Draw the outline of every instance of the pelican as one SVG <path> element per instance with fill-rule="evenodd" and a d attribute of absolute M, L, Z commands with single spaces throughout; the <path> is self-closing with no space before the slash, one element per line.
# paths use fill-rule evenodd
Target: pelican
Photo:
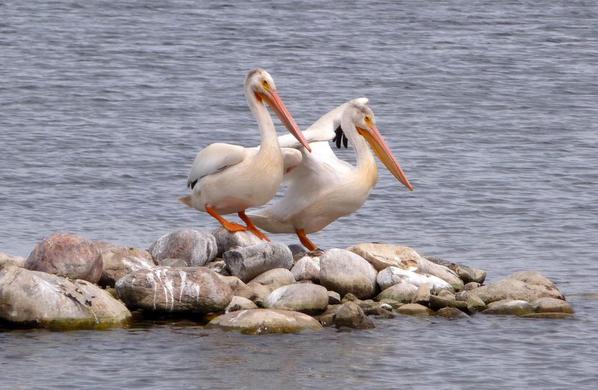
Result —
<path fill-rule="evenodd" d="M 261 143 L 258 151 L 235 145 L 220 143 L 210 144 L 198 153 L 192 165 L 187 182 L 192 194 L 179 198 L 181 202 L 192 208 L 206 212 L 214 218 L 228 231 L 235 232 L 249 230 L 261 239 L 269 241 L 265 235 L 257 229 L 245 212 L 247 208 L 264 205 L 274 197 L 283 179 L 284 166 L 282 153 L 279 146 L 276 130 L 266 104 L 271 107 L 292 135 L 310 152 L 311 149 L 296 123 L 279 96 L 274 82 L 270 74 L 262 69 L 254 69 L 247 74 L 245 81 L 245 93 L 250 108 L 258 123 L 261 135 Z M 248 226 L 242 225 L 226 220 L 222 215 L 236 213 Z"/>
<path fill-rule="evenodd" d="M 287 137 L 281 137 L 281 144 L 289 148 L 283 150 L 285 165 L 287 190 L 283 197 L 270 206 L 250 214 L 251 218 L 258 227 L 272 233 L 295 233 L 303 245 L 311 251 L 319 249 L 306 235 L 319 231 L 340 217 L 348 215 L 359 209 L 366 200 L 377 181 L 377 167 L 372 150 L 395 177 L 411 191 L 413 188 L 376 126 L 375 118 L 366 98 L 361 98 L 350 101 L 327 113 L 303 133 L 311 144 L 312 152 L 308 154 L 301 146 Z M 337 158 L 327 141 L 334 138 L 337 145 L 350 143 L 355 150 L 357 158 L 356 167 Z"/>

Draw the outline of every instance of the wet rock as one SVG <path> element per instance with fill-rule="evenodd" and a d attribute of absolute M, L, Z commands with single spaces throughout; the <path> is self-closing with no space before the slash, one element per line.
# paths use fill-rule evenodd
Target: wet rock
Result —
<path fill-rule="evenodd" d="M 478 297 L 474 295 L 472 295 L 467 298 L 466 304 L 467 306 L 467 310 L 469 313 L 480 312 L 486 309 L 486 305 L 483 300 L 482 300 Z"/>
<path fill-rule="evenodd" d="M 325 327 L 332 326 L 334 320 L 334 316 L 336 312 L 341 305 L 339 304 L 335 304 L 331 305 L 328 305 L 328 306 L 324 312 L 319 315 L 318 315 L 314 317 L 319 321 L 321 325 Z"/>
<path fill-rule="evenodd" d="M 387 318 L 394 318 L 395 314 L 391 312 L 393 308 L 390 304 L 382 302 L 378 302 L 368 299 L 360 302 L 356 302 L 362 309 L 366 315 L 370 316 L 370 315 L 378 317 Z"/>
<path fill-rule="evenodd" d="M 257 309 L 258 308 L 256 304 L 250 300 L 246 298 L 238 296 L 234 296 L 229 304 L 225 309 L 225 313 L 236 311 L 245 310 Z"/>
<path fill-rule="evenodd" d="M 419 273 L 433 275 L 449 283 L 455 290 L 459 290 L 463 288 L 463 281 L 459 278 L 457 274 L 447 267 L 430 261 L 417 253 L 413 248 L 396 245 L 369 243 L 354 246 L 348 249 L 370 261 L 377 271 L 381 271 L 388 267 L 392 266 L 408 270 L 416 271 Z"/>
<path fill-rule="evenodd" d="M 232 249 L 224 253 L 223 257 L 231 274 L 238 277 L 245 282 L 246 282 L 271 269 L 280 268 L 290 269 L 293 264 L 292 254 L 286 245 L 277 243 L 260 243 L 262 244 L 246 247 Z"/>
<path fill-rule="evenodd" d="M 117 280 L 132 272 L 142 269 L 150 269 L 155 266 L 154 262 L 149 252 L 140 249 L 117 246 L 104 246 L 101 250 L 101 254 L 103 265 L 103 269 L 99 283 L 102 286 L 107 286 L 114 287 Z"/>
<path fill-rule="evenodd" d="M 217 256 L 220 257 L 226 252 L 232 249 L 239 248 L 248 247 L 264 243 L 265 242 L 252 233 L 247 231 L 232 233 L 221 227 L 221 228 L 214 230 L 212 233 L 216 240 L 217 246 Z"/>
<path fill-rule="evenodd" d="M 432 310 L 431 310 L 427 307 L 420 304 L 414 303 L 409 303 L 411 304 L 406 304 L 399 307 L 397 311 L 401 314 L 409 315 L 422 316 L 427 316 L 431 314 L 432 314 Z"/>
<path fill-rule="evenodd" d="M 334 291 L 327 291 L 328 297 L 328 301 L 329 305 L 341 304 L 341 299 L 340 294 Z"/>
<path fill-rule="evenodd" d="M 558 299 L 564 299 L 564 297 L 554 284 L 547 279 L 534 279 L 537 283 L 532 283 L 513 278 L 508 276 L 508 278 L 471 290 L 465 292 L 468 297 L 471 294 L 475 295 L 482 299 L 487 304 L 501 300 L 517 300 L 532 301 L 539 298 L 546 297 L 550 297 Z"/>
<path fill-rule="evenodd" d="M 131 315 L 127 308 L 119 301 L 113 298 L 109 293 L 88 281 L 80 280 L 72 281 L 62 277 L 50 274 L 8 265 L 0 269 L 0 319 L 22 326 L 46 327 L 60 329 L 104 328 L 124 325 L 130 320 Z"/>
<path fill-rule="evenodd" d="M 24 266 L 26 259 L 22 257 L 18 256 L 12 256 L 2 252 L 0 252 L 0 267 L 5 266 L 12 265 L 20 267 L 24 267 Z"/>
<path fill-rule="evenodd" d="M 280 287 L 270 293 L 264 302 L 264 307 L 274 309 L 279 309 L 303 312 L 307 314 L 313 314 L 320 313 L 326 309 L 329 300 L 326 288 L 313 284 L 304 284 L 293 284 Z"/>
<path fill-rule="evenodd" d="M 150 246 L 149 251 L 153 257 L 156 263 L 160 264 L 163 259 L 173 258 L 185 260 L 187 266 L 203 266 L 215 258 L 218 250 L 215 237 L 211 233 L 189 229 L 182 229 L 164 235 Z"/>
<path fill-rule="evenodd" d="M 225 262 L 221 259 L 216 259 L 216 260 L 209 262 L 206 266 L 206 267 L 215 272 L 221 275 L 229 276 L 229 272 Z"/>
<path fill-rule="evenodd" d="M 482 313 L 486 314 L 509 315 L 516 315 L 520 316 L 532 313 L 534 312 L 534 309 L 530 303 L 526 301 L 522 300 L 517 300 L 505 299 L 503 300 L 495 301 L 489 304 L 487 308 Z"/>
<path fill-rule="evenodd" d="M 147 311 L 173 313 L 203 313 L 223 311 L 231 301 L 233 294 L 231 288 L 221 278 L 218 274 L 204 267 L 173 268 L 167 267 L 157 267 L 150 270 L 138 270 L 118 280 L 116 284 L 116 288 L 119 298 L 123 300 L 128 307 L 136 309 L 142 309 Z"/>
<path fill-rule="evenodd" d="M 345 302 L 336 309 L 332 322 L 337 328 L 346 327 L 357 329 L 370 329 L 375 327 L 373 321 L 367 317 L 361 308 L 354 302 Z"/>
<path fill-rule="evenodd" d="M 547 297 L 542 297 L 544 298 L 539 298 L 531 302 L 530 303 L 536 313 L 562 313 L 573 314 L 573 309 L 571 305 L 567 302 L 563 300 Z"/>
<path fill-rule="evenodd" d="M 304 280 L 310 280 L 314 282 L 319 282 L 320 274 L 320 258 L 318 257 L 303 256 L 292 267 L 291 271 L 297 281 Z"/>
<path fill-rule="evenodd" d="M 346 250 L 338 249 L 331 249 L 323 254 L 320 259 L 320 284 L 331 290 L 335 291 L 342 295 L 349 293 L 353 293 L 359 298 L 367 298 L 373 296 L 376 290 L 376 272 L 373 266 L 360 256 Z"/>
<path fill-rule="evenodd" d="M 408 283 L 404 282 L 400 282 L 386 289 L 376 296 L 376 300 L 381 301 L 383 300 L 388 301 L 392 301 L 402 303 L 410 303 L 415 298 L 418 291 L 418 287 Z"/>
<path fill-rule="evenodd" d="M 99 248 L 94 242 L 78 235 L 67 233 L 54 234 L 38 243 L 27 259 L 24 266 L 26 268 L 32 270 L 45 272 L 73 279 L 82 279 L 94 283 L 98 282 L 102 274 L 103 264 Z"/>
<path fill-rule="evenodd" d="M 418 287 L 423 284 L 427 284 L 431 286 L 433 290 L 452 289 L 452 286 L 447 282 L 435 276 L 422 274 L 392 266 L 385 269 L 379 272 L 376 278 L 378 284 L 382 290 L 384 290 L 391 286 L 401 282 L 409 283 Z"/>
<path fill-rule="evenodd" d="M 253 282 L 259 283 L 270 288 L 270 289 L 274 290 L 280 287 L 288 285 L 295 283 L 295 279 L 292 273 L 288 269 L 282 268 L 276 268 L 265 272 L 255 277 L 252 281 Z"/>
<path fill-rule="evenodd" d="M 428 283 L 424 283 L 417 287 L 417 292 L 415 296 L 412 301 L 412 303 L 417 303 L 421 304 L 425 306 L 428 306 L 430 299 L 432 286 Z M 405 302 L 408 303 L 410 302 Z"/>
<path fill-rule="evenodd" d="M 467 311 L 467 303 L 464 301 L 459 301 L 455 299 L 454 295 L 450 296 L 439 296 L 431 295 L 429 301 L 429 307 L 434 310 L 439 310 L 443 308 L 448 307 L 456 308 L 463 311 Z"/>
<path fill-rule="evenodd" d="M 486 277 L 486 271 L 472 267 L 466 266 L 462 264 L 447 261 L 437 257 L 427 256 L 426 255 L 426 259 L 440 265 L 446 266 L 446 267 L 455 272 L 464 283 L 468 283 L 472 282 L 483 283 Z"/>
<path fill-rule="evenodd" d="M 433 314 L 437 315 L 435 316 L 443 317 L 449 319 L 465 318 L 469 318 L 469 316 L 462 311 L 454 307 L 443 307 Z"/>
<path fill-rule="evenodd" d="M 237 311 L 218 316 L 211 321 L 207 326 L 221 328 L 225 330 L 233 330 L 248 334 L 290 333 L 295 333 L 303 331 L 316 331 L 323 328 L 317 320 L 305 314 L 297 312 L 281 310 L 267 309 L 254 309 Z"/>

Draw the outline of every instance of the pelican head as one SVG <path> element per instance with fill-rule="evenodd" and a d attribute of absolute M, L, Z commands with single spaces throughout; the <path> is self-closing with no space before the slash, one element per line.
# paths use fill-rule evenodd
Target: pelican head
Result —
<path fill-rule="evenodd" d="M 250 92 L 254 94 L 258 102 L 265 103 L 271 107 L 288 130 L 307 150 L 311 152 L 311 148 L 297 124 L 278 94 L 275 83 L 271 75 L 267 71 L 257 68 L 248 72 L 245 82 L 246 87 Z"/>
<path fill-rule="evenodd" d="M 344 115 L 350 115 L 350 119 L 354 125 L 358 135 L 364 138 L 389 171 L 404 185 L 410 190 L 413 190 L 413 187 L 402 170 L 397 160 L 392 153 L 388 145 L 377 128 L 374 114 L 372 110 L 369 106 L 358 101 L 352 101 L 347 108 Z"/>

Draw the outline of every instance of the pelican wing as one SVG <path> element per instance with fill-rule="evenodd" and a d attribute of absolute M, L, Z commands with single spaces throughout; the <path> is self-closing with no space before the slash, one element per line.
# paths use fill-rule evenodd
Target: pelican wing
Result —
<path fill-rule="evenodd" d="M 241 146 L 221 143 L 215 143 L 209 145 L 198 153 L 192 165 L 187 184 L 189 188 L 193 190 L 195 186 L 203 177 L 220 172 L 243 161 L 247 157 L 247 152 L 245 148 Z"/>

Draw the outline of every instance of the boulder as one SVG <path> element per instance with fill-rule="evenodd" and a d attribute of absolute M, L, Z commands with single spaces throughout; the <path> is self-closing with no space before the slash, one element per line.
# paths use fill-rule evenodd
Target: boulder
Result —
<path fill-rule="evenodd" d="M 530 303 L 526 301 L 520 300 L 505 299 L 503 300 L 491 302 L 488 306 L 482 313 L 485 314 L 512 315 L 516 315 L 521 316 L 535 312 L 534 309 Z"/>
<path fill-rule="evenodd" d="M 400 306 L 397 311 L 401 314 L 409 315 L 422 316 L 427 316 L 431 314 L 432 314 L 432 310 L 431 310 L 427 307 L 420 304 L 414 303 L 411 303 Z"/>
<path fill-rule="evenodd" d="M 24 267 L 30 270 L 40 271 L 74 279 L 82 279 L 93 283 L 97 283 L 101 276 L 103 268 L 103 263 L 100 250 L 96 243 L 90 240 L 78 235 L 67 233 L 57 233 L 37 243 L 37 244 L 26 260 Z"/>
<path fill-rule="evenodd" d="M 159 266 L 172 267 L 188 267 L 188 261 L 184 260 L 185 259 L 173 258 L 165 258 L 167 259 L 162 259 L 157 262 Z"/>
<path fill-rule="evenodd" d="M 0 319 L 21 326 L 47 327 L 57 329 L 105 328 L 115 326 L 122 326 L 130 320 L 131 314 L 127 308 L 119 301 L 113 298 L 109 293 L 97 286 L 87 281 L 81 280 L 71 280 L 44 272 L 33 271 L 11 265 L 0 268 Z"/>
<path fill-rule="evenodd" d="M 246 297 L 251 300 L 259 306 L 264 308 L 264 303 L 266 299 L 270 294 L 274 290 L 269 287 L 253 281 L 247 284 L 249 295 Z"/>
<path fill-rule="evenodd" d="M 254 309 L 252 310 L 244 310 L 227 313 L 214 318 L 208 325 L 210 327 L 217 327 L 226 330 L 233 330 L 248 334 L 292 333 L 304 331 L 316 331 L 323 328 L 318 321 L 311 317 L 305 314 L 297 312 L 283 310 L 265 309 Z"/>
<path fill-rule="evenodd" d="M 103 269 L 99 283 L 102 286 L 107 286 L 114 287 L 117 280 L 132 272 L 142 269 L 152 269 L 155 265 L 149 252 L 141 249 L 115 246 L 109 247 L 101 247 L 101 254 L 103 265 Z"/>
<path fill-rule="evenodd" d="M 327 291 L 328 297 L 328 301 L 329 305 L 341 304 L 341 299 L 340 294 L 334 291 Z"/>
<path fill-rule="evenodd" d="M 12 265 L 20 267 L 24 267 L 26 259 L 22 257 L 18 256 L 12 256 L 2 252 L 0 252 L 0 268 L 3 266 Z"/>
<path fill-rule="evenodd" d="M 253 246 L 263 243 L 265 242 L 249 231 L 238 232 L 232 233 L 222 227 L 213 231 L 212 234 L 215 237 L 217 245 L 217 256 L 220 257 L 226 252 L 232 249 Z"/>
<path fill-rule="evenodd" d="M 433 310 L 439 310 L 443 308 L 448 307 L 456 308 L 463 311 L 467 311 L 467 302 L 461 301 L 456 300 L 454 295 L 448 296 L 441 296 L 431 295 L 429 299 L 429 307 Z"/>
<path fill-rule="evenodd" d="M 376 300 L 381 301 L 392 301 L 400 303 L 408 303 L 412 302 L 415 298 L 418 291 L 418 287 L 406 282 L 400 282 L 386 289 L 376 296 Z"/>
<path fill-rule="evenodd" d="M 290 269 L 293 264 L 292 254 L 286 245 L 277 243 L 269 243 L 265 242 L 257 245 L 232 249 L 224 253 L 223 257 L 228 269 L 232 275 L 236 276 L 245 282 L 247 282 L 259 275 L 271 269 L 280 268 Z"/>
<path fill-rule="evenodd" d="M 349 301 L 344 303 L 337 308 L 333 316 L 332 322 L 337 328 L 344 327 L 359 329 L 370 329 L 375 327 L 373 321 L 367 317 L 359 305 L 354 302 Z"/>
<path fill-rule="evenodd" d="M 374 295 L 376 288 L 376 271 L 372 265 L 360 256 L 350 251 L 339 249 L 331 249 L 324 253 L 320 259 L 320 283 L 328 289 L 338 292 L 342 296 L 348 293 L 353 293 L 359 298 L 368 298 Z"/>
<path fill-rule="evenodd" d="M 225 262 L 221 259 L 216 259 L 216 260 L 209 262 L 206 266 L 206 267 L 215 272 L 221 275 L 229 276 L 229 272 Z"/>
<path fill-rule="evenodd" d="M 430 261 L 437 264 L 444 266 L 455 272 L 464 283 L 468 283 L 472 282 L 483 283 L 486 277 L 486 271 L 472 267 L 466 266 L 462 264 L 452 262 L 444 260 L 438 257 L 426 256 L 425 258 Z"/>
<path fill-rule="evenodd" d="M 289 249 L 290 249 L 294 259 L 294 261 L 296 261 L 303 257 L 307 254 L 307 252 L 303 246 L 298 244 L 293 244 L 289 245 Z"/>
<path fill-rule="evenodd" d="M 467 291 L 472 290 L 481 286 L 481 284 L 477 282 L 470 282 L 464 285 L 464 291 Z"/>
<path fill-rule="evenodd" d="M 329 304 L 324 312 L 319 315 L 315 316 L 315 318 L 319 321 L 321 325 L 325 327 L 332 326 L 333 324 L 334 316 L 337 310 L 341 305 L 339 304 Z"/>
<path fill-rule="evenodd" d="M 192 313 L 222 312 L 229 304 L 233 296 L 232 289 L 223 281 L 219 275 L 204 267 L 171 268 L 167 267 L 157 267 L 150 270 L 142 269 L 129 274 L 117 281 L 116 288 L 119 298 L 123 300 L 128 307 L 154 312 L 179 313 L 187 312 Z"/>
<path fill-rule="evenodd" d="M 543 277 L 534 279 L 533 284 L 531 279 L 522 280 L 510 277 L 499 281 L 470 290 L 465 292 L 467 297 L 471 294 L 478 296 L 487 304 L 497 301 L 504 300 L 517 300 L 532 301 L 539 298 L 548 297 L 559 299 L 565 298 L 552 282 Z"/>
<path fill-rule="evenodd" d="M 468 313 L 480 312 L 486 309 L 486 305 L 482 299 L 474 295 L 470 295 L 472 296 L 469 296 L 466 302 L 467 308 Z"/>
<path fill-rule="evenodd" d="M 567 302 L 563 300 L 547 297 L 542 297 L 544 298 L 539 298 L 531 302 L 530 303 L 536 313 L 564 313 L 573 314 L 574 312 L 572 306 Z"/>
<path fill-rule="evenodd" d="M 234 296 L 229 304 L 225 309 L 225 313 L 236 311 L 245 310 L 257 309 L 257 305 L 249 299 L 239 296 Z"/>
<path fill-rule="evenodd" d="M 264 300 L 264 307 L 274 309 L 279 309 L 303 312 L 309 314 L 313 314 L 320 313 L 326 309 L 329 300 L 328 293 L 325 287 L 313 284 L 300 283 L 283 286 L 276 289 Z"/>
<path fill-rule="evenodd" d="M 318 283 L 320 278 L 320 258 L 318 257 L 303 256 L 294 264 L 291 271 L 296 281 L 305 280 L 310 280 L 314 282 Z"/>
<path fill-rule="evenodd" d="M 283 286 L 289 285 L 295 283 L 295 279 L 292 273 L 288 269 L 282 268 L 276 268 L 265 272 L 255 277 L 252 281 L 263 285 L 268 287 L 273 290 Z"/>
<path fill-rule="evenodd" d="M 417 292 L 415 296 L 412 301 L 412 303 L 418 303 L 427 306 L 429 305 L 430 297 L 432 292 L 431 291 L 431 285 L 427 283 L 423 283 L 417 287 Z M 445 290 L 440 290 L 443 291 Z"/>
<path fill-rule="evenodd" d="M 409 283 L 418 287 L 423 284 L 428 284 L 433 290 L 438 291 L 444 289 L 448 289 L 452 290 L 452 286 L 447 282 L 435 276 L 422 274 L 412 271 L 402 269 L 397 267 L 392 266 L 380 271 L 377 275 L 376 280 L 380 288 L 384 290 L 391 286 L 401 282 Z"/>
<path fill-rule="evenodd" d="M 186 266 L 203 266 L 215 258 L 218 250 L 215 237 L 211 233 L 189 229 L 182 229 L 164 235 L 151 245 L 149 251 L 158 265 L 162 265 L 161 260 L 172 258 L 185 260 Z"/>
<path fill-rule="evenodd" d="M 434 314 L 439 317 L 443 317 L 449 319 L 466 318 L 470 318 L 467 314 L 460 310 L 454 307 L 444 307 L 435 312 Z"/>

